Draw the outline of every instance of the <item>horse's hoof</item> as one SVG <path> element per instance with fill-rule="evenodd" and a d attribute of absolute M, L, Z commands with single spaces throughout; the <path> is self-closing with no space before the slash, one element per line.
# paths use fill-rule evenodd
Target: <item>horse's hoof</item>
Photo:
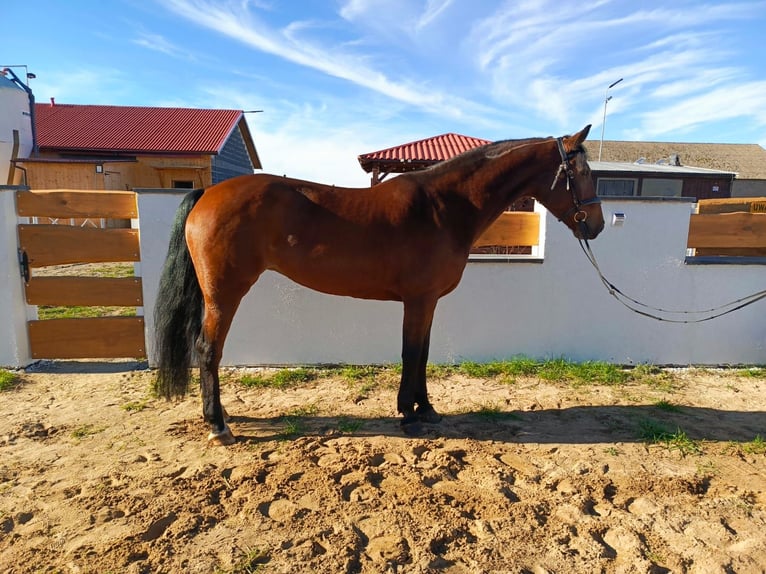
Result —
<path fill-rule="evenodd" d="M 442 416 L 431 406 L 427 406 L 429 407 L 423 408 L 418 407 L 415 412 L 415 414 L 419 421 L 430 424 L 436 424 L 442 421 Z"/>
<path fill-rule="evenodd" d="M 228 446 L 233 444 L 237 441 L 231 430 L 228 426 L 225 426 L 223 431 L 217 432 L 211 432 L 208 436 L 208 445 L 213 446 Z"/>

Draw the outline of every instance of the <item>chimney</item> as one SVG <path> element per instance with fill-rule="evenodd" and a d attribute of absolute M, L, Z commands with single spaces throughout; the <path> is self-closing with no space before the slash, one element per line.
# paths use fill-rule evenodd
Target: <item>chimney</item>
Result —
<path fill-rule="evenodd" d="M 55 99 L 56 98 L 52 97 L 50 98 L 51 106 L 51 107 L 55 106 Z"/>

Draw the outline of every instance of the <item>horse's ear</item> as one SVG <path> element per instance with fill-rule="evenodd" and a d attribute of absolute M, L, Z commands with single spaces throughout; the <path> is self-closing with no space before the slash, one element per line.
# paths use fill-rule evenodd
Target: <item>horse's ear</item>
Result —
<path fill-rule="evenodd" d="M 591 128 L 591 124 L 588 124 L 579 132 L 565 139 L 565 141 L 568 145 L 568 151 L 576 149 L 580 147 L 587 137 Z"/>

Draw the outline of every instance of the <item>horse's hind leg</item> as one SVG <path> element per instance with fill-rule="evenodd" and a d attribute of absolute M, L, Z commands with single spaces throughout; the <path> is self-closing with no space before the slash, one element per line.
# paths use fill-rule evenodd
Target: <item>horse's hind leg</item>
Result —
<path fill-rule="evenodd" d="M 224 342 L 241 299 L 247 289 L 243 289 L 241 293 L 228 293 L 225 301 L 211 301 L 206 297 L 203 323 L 201 332 L 196 345 L 200 368 L 200 381 L 203 411 L 203 415 L 211 430 L 207 440 L 212 444 L 225 445 L 233 444 L 236 440 L 227 423 L 228 416 L 220 401 L 220 392 L 219 367 L 223 352 Z"/>

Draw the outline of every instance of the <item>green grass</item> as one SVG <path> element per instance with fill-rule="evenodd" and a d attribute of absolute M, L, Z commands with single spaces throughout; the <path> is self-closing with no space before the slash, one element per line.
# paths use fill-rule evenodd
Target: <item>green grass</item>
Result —
<path fill-rule="evenodd" d="M 614 385 L 628 382 L 631 378 L 630 372 L 616 365 L 598 361 L 589 361 L 578 363 L 562 358 L 540 361 L 523 356 L 519 356 L 510 360 L 481 363 L 466 361 L 457 366 L 457 372 L 473 378 L 499 378 L 512 381 L 521 376 L 530 377 L 538 377 L 544 380 L 554 382 L 565 382 L 576 385 L 594 383 Z"/>
<path fill-rule="evenodd" d="M 473 412 L 479 417 L 490 422 L 498 422 L 504 420 L 520 420 L 519 415 L 513 412 L 509 412 L 505 410 L 502 404 L 492 402 L 494 403 L 484 403 L 479 405 L 477 410 Z"/>
<path fill-rule="evenodd" d="M 136 316 L 136 307 L 108 306 L 38 306 L 38 316 L 39 320 L 77 318 L 87 318 L 113 316 Z M 78 274 L 77 265 L 72 271 L 72 276 L 83 276 L 113 278 L 134 277 L 134 263 L 105 263 L 97 265 L 88 266 L 87 272 L 80 271 Z"/>
<path fill-rule="evenodd" d="M 147 400 L 140 401 L 131 401 L 120 406 L 121 409 L 127 412 L 140 412 L 148 407 Z"/>
<path fill-rule="evenodd" d="M 682 408 L 669 402 L 665 400 L 661 400 L 654 403 L 654 407 L 662 411 L 672 413 L 678 413 L 682 412 Z"/>
<path fill-rule="evenodd" d="M 346 434 L 350 434 L 358 431 L 362 428 L 364 423 L 361 420 L 353 419 L 346 417 L 341 417 L 338 421 L 338 429 L 340 433 Z"/>
<path fill-rule="evenodd" d="M 17 376 L 13 373 L 4 369 L 0 369 L 0 392 L 8 391 L 14 388 L 19 384 L 19 380 Z"/>
<path fill-rule="evenodd" d="M 292 439 L 303 435 L 306 431 L 306 426 L 304 421 L 297 417 L 285 416 L 280 419 L 282 425 L 282 429 L 279 433 L 279 438 L 286 440 Z"/>
<path fill-rule="evenodd" d="M 742 444 L 741 447 L 744 452 L 750 454 L 766 454 L 766 440 L 760 435 L 756 435 L 756 437 L 751 441 Z"/>
<path fill-rule="evenodd" d="M 766 379 L 766 368 L 762 367 L 751 367 L 744 369 L 740 369 L 735 372 L 736 375 L 745 378 L 762 379 Z"/>
<path fill-rule="evenodd" d="M 319 369 L 304 368 L 303 367 L 292 369 L 281 369 L 269 375 L 261 374 L 257 374 L 253 375 L 247 374 L 239 378 L 239 383 L 247 387 L 254 388 L 268 388 L 283 389 L 313 381 L 317 379 L 319 375 Z"/>
<path fill-rule="evenodd" d="M 702 454 L 702 448 L 700 442 L 692 439 L 684 431 L 679 428 L 675 431 L 671 431 L 661 424 L 650 419 L 645 419 L 639 423 L 639 435 L 641 439 L 650 444 L 659 444 L 664 446 L 670 450 L 676 450 L 680 452 L 682 456 L 689 454 Z"/>
<path fill-rule="evenodd" d="M 38 319 L 42 320 L 55 319 L 82 318 L 106 317 L 125 316 L 136 316 L 136 307 L 98 306 L 46 306 L 42 305 L 38 307 Z"/>
<path fill-rule="evenodd" d="M 259 549 L 248 549 L 231 567 L 227 569 L 219 567 L 215 567 L 214 574 L 256 574 L 263 571 L 261 567 L 269 561 L 268 553 Z"/>
<path fill-rule="evenodd" d="M 88 424 L 86 424 L 79 427 L 72 431 L 71 436 L 73 438 L 79 440 L 89 437 L 104 431 L 106 429 L 103 427 L 98 427 Z"/>
<path fill-rule="evenodd" d="M 458 375 L 482 379 L 494 379 L 504 383 L 514 383 L 518 377 L 536 377 L 549 382 L 565 383 L 575 387 L 592 384 L 610 385 L 645 384 L 656 390 L 672 391 L 677 385 L 676 374 L 650 365 L 644 365 L 628 368 L 600 361 L 575 362 L 564 358 L 551 359 L 542 361 L 523 356 L 519 356 L 508 360 L 484 362 L 466 361 L 456 364 L 428 364 L 427 376 L 430 380 Z M 380 386 L 395 387 L 401 374 L 401 363 L 389 365 L 348 365 L 332 368 L 285 368 L 270 374 L 248 374 L 238 377 L 238 382 L 247 387 L 282 389 L 313 381 L 319 378 L 336 376 L 345 381 L 363 396 Z"/>

